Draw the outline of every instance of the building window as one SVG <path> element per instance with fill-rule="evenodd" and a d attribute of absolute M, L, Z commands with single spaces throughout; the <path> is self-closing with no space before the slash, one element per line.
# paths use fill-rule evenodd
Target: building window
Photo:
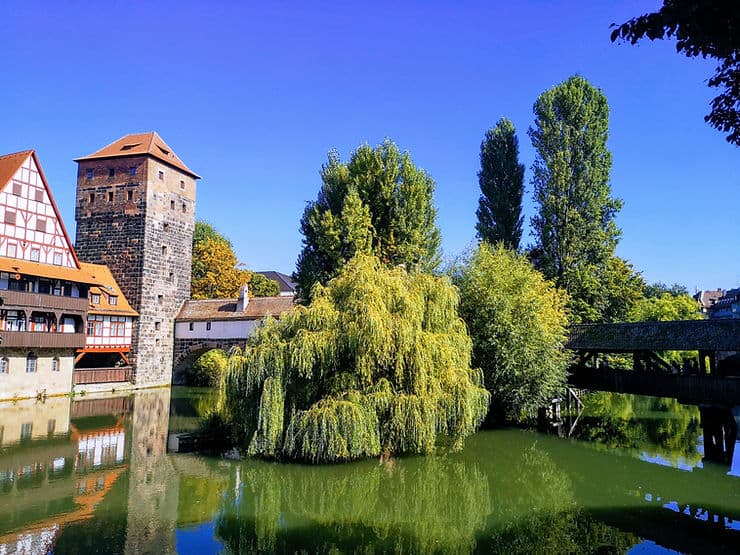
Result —
<path fill-rule="evenodd" d="M 88 169 L 87 172 L 87 179 L 92 179 L 94 174 L 93 170 L 92 169 Z"/>
<path fill-rule="evenodd" d="M 172 200 L 170 202 L 170 209 L 173 210 L 175 209 L 175 202 L 176 201 Z"/>
<path fill-rule="evenodd" d="M 115 175 L 115 169 L 110 167 L 108 173 L 109 177 L 114 177 Z"/>
<path fill-rule="evenodd" d="M 161 170 L 158 171 L 158 176 L 159 180 L 164 180 L 164 172 Z"/>
<path fill-rule="evenodd" d="M 164 257 L 167 253 L 167 246 L 163 245 L 161 248 L 161 252 Z"/>
<path fill-rule="evenodd" d="M 165 232 L 169 231 L 169 223 L 165 222 L 164 224 L 163 222 L 163 231 L 165 231 Z"/>
<path fill-rule="evenodd" d="M 44 193 L 43 189 L 37 189 L 35 192 L 35 200 L 38 202 L 43 202 L 44 198 Z"/>
<path fill-rule="evenodd" d="M 95 198 L 95 194 L 93 193 L 89 193 L 88 198 L 88 203 L 92 204 L 94 202 Z"/>
<path fill-rule="evenodd" d="M 118 297 L 115 295 L 110 295 L 109 298 L 109 304 L 112 306 L 116 306 Z"/>
<path fill-rule="evenodd" d="M 7 247 L 7 256 L 11 258 L 15 258 L 17 253 L 17 245 L 15 244 L 8 244 Z"/>
<path fill-rule="evenodd" d="M 206 322 L 206 330 L 209 331 L 211 330 L 211 322 Z"/>
<path fill-rule="evenodd" d="M 16 223 L 16 212 L 8 210 L 5 211 L 4 222 L 7 224 L 11 225 L 15 225 Z"/>
<path fill-rule="evenodd" d="M 133 190 L 128 190 L 127 193 L 127 201 L 132 201 L 133 199 Z"/>
<path fill-rule="evenodd" d="M 52 358 L 51 371 L 54 372 L 59 372 L 60 370 L 60 361 L 59 357 L 54 357 Z"/>
<path fill-rule="evenodd" d="M 160 346 L 160 338 L 156 338 L 155 341 L 155 346 Z"/>
<path fill-rule="evenodd" d="M 32 434 L 32 430 L 33 426 L 32 422 L 27 422 L 22 424 L 21 429 L 20 439 L 23 440 L 28 439 L 30 438 Z"/>
<path fill-rule="evenodd" d="M 99 304 L 100 302 L 100 295 L 98 294 L 92 294 L 91 296 L 91 300 L 92 304 Z"/>
<path fill-rule="evenodd" d="M 32 248 L 30 253 L 30 257 L 31 261 L 38 262 L 40 257 L 40 250 L 37 248 Z"/>
<path fill-rule="evenodd" d="M 189 324 L 189 331 L 193 331 L 194 329 L 194 324 L 195 323 L 191 322 Z M 5 360 L 7 359 L 2 359 Z"/>
<path fill-rule="evenodd" d="M 156 321 L 155 324 L 155 330 L 160 330 L 161 326 L 161 322 L 160 321 Z"/>
<path fill-rule="evenodd" d="M 13 185 L 12 190 L 12 194 L 16 196 L 22 196 L 22 184 L 18 182 L 14 182 Z"/>
<path fill-rule="evenodd" d="M 36 231 L 42 232 L 46 232 L 46 220 L 43 218 L 38 218 L 37 216 L 36 223 Z"/>
<path fill-rule="evenodd" d="M 187 212 L 187 206 L 184 202 L 181 207 L 182 214 Z"/>
<path fill-rule="evenodd" d="M 9 372 L 9 360 L 7 357 L 3 357 L 0 361 L 0 374 L 8 374 Z"/>
<path fill-rule="evenodd" d="M 183 190 L 185 189 L 185 184 L 184 180 L 180 180 L 180 189 Z"/>
<path fill-rule="evenodd" d="M 55 251 L 53 261 L 54 265 L 62 265 L 63 256 L 62 253 L 56 252 Z"/>
<path fill-rule="evenodd" d="M 168 278 L 170 282 L 174 282 L 174 274 L 173 272 L 169 272 Z"/>
<path fill-rule="evenodd" d="M 112 191 L 109 191 L 107 194 L 107 198 L 108 202 L 112 202 L 113 200 L 114 195 Z"/>
<path fill-rule="evenodd" d="M 157 296 L 157 301 L 160 306 L 163 302 L 163 295 L 159 294 Z"/>
<path fill-rule="evenodd" d="M 135 176 L 137 172 L 137 168 L 135 167 L 130 167 L 129 172 L 130 176 Z"/>
<path fill-rule="evenodd" d="M 37 368 L 37 357 L 35 353 L 29 352 L 26 359 L 26 373 L 35 373 Z"/>

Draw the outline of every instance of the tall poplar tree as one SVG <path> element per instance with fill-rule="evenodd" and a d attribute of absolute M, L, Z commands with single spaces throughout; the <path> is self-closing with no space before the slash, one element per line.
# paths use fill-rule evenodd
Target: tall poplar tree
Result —
<path fill-rule="evenodd" d="M 401 153 L 393 142 L 387 139 L 375 148 L 366 144 L 359 147 L 351 156 L 349 162 L 342 162 L 336 152 L 330 152 L 328 162 L 321 170 L 322 185 L 317 199 L 306 207 L 301 222 L 303 245 L 294 276 L 300 297 L 308 301 L 314 283 L 325 284 L 338 273 L 345 263 L 357 253 L 373 254 L 390 266 L 403 264 L 410 270 L 431 271 L 440 263 L 440 233 L 436 225 L 436 210 L 433 203 L 434 181 L 428 174 L 414 166 L 409 153 Z"/>
<path fill-rule="evenodd" d="M 610 184 L 611 154 L 607 148 L 609 109 L 605 95 L 581 76 L 573 76 L 566 81 L 541 94 L 534 106 L 535 126 L 528 131 L 537 153 L 533 168 L 534 197 L 540 211 L 531 221 L 536 239 L 535 260 L 545 276 L 569 292 L 575 321 L 602 321 L 609 307 L 595 309 L 594 298 L 609 295 L 601 293 L 613 277 L 608 275 L 620 233 L 614 219 L 622 204 L 621 200 L 612 198 Z"/>
<path fill-rule="evenodd" d="M 493 128 L 489 129 L 481 145 L 480 157 L 481 169 L 478 175 L 481 192 L 477 214 L 478 221 L 476 225 L 478 237 L 491 244 L 502 242 L 506 248 L 517 251 L 521 240 L 523 219 L 522 208 L 524 165 L 519 163 L 519 146 L 512 121 L 502 117 Z"/>

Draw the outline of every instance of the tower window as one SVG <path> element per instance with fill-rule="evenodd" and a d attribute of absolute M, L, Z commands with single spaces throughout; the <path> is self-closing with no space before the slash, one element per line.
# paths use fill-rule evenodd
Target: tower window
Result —
<path fill-rule="evenodd" d="M 185 188 L 185 184 L 184 180 L 180 180 L 180 189 L 184 190 Z"/>
<path fill-rule="evenodd" d="M 187 205 L 184 203 L 183 202 L 181 209 L 182 213 L 186 213 L 187 211 Z"/>
<path fill-rule="evenodd" d="M 114 177 L 115 175 L 115 169 L 110 167 L 108 173 L 109 177 Z"/>
<path fill-rule="evenodd" d="M 112 202 L 114 196 L 112 191 L 109 191 L 107 194 L 107 198 L 108 202 Z"/>
<path fill-rule="evenodd" d="M 161 322 L 160 321 L 156 321 L 155 324 L 155 330 L 160 330 L 161 326 Z"/>
<path fill-rule="evenodd" d="M 173 210 L 175 209 L 175 202 L 176 201 L 172 200 L 170 202 L 170 209 Z"/>
<path fill-rule="evenodd" d="M 170 282 L 174 282 L 174 274 L 173 272 L 169 272 L 169 276 L 168 277 Z"/>
<path fill-rule="evenodd" d="M 94 202 L 95 198 L 95 193 L 89 193 L 88 197 L 88 201 L 91 205 Z"/>
<path fill-rule="evenodd" d="M 87 179 L 92 179 L 94 175 L 94 171 L 92 169 L 88 169 L 87 172 Z"/>
<path fill-rule="evenodd" d="M 157 294 L 157 301 L 160 306 L 163 302 L 163 295 L 159 294 L 158 296 Z"/>
<path fill-rule="evenodd" d="M 159 180 L 164 180 L 164 172 L 161 170 L 158 171 L 158 176 Z"/>
<path fill-rule="evenodd" d="M 135 167 L 130 167 L 129 171 L 130 175 L 131 176 L 135 176 L 137 172 L 137 168 Z"/>
<path fill-rule="evenodd" d="M 167 254 L 167 246 L 163 245 L 161 248 L 161 252 L 163 256 Z"/>
<path fill-rule="evenodd" d="M 194 322 L 190 322 L 189 325 L 189 331 L 193 331 L 194 329 Z M 0 373 L 2 370 L 2 366 L 0 366 Z M 2 360 L 6 360 L 8 359 L 4 359 Z"/>
<path fill-rule="evenodd" d="M 210 322 L 206 322 L 206 330 L 209 331 L 211 330 L 211 327 L 212 323 Z"/>
<path fill-rule="evenodd" d="M 133 199 L 133 190 L 128 190 L 127 193 L 127 201 L 132 201 Z"/>
<path fill-rule="evenodd" d="M 169 223 L 165 222 L 163 224 L 163 231 L 165 231 L 165 232 L 169 231 Z"/>

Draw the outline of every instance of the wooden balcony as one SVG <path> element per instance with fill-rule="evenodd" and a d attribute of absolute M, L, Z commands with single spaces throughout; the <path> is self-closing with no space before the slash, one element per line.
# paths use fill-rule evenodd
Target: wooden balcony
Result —
<path fill-rule="evenodd" d="M 86 338 L 85 333 L 64 333 L 42 332 L 16 331 L 0 331 L 0 346 L 4 348 L 12 347 L 33 348 L 65 348 L 78 349 L 85 346 Z"/>
<path fill-rule="evenodd" d="M 132 377 L 132 366 L 122 366 L 124 367 L 100 368 L 89 368 L 75 369 L 73 373 L 73 381 L 74 385 L 94 384 L 101 383 L 130 382 Z"/>
<path fill-rule="evenodd" d="M 88 299 L 36 293 L 31 293 L 19 291 L 5 290 L 0 290 L 0 297 L 4 302 L 4 308 L 14 309 L 21 308 L 42 309 L 48 311 L 59 311 L 67 313 L 83 314 L 87 312 L 88 308 Z"/>

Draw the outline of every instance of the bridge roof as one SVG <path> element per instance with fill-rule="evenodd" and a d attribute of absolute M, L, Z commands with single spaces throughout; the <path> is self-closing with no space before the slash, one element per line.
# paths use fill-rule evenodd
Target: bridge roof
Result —
<path fill-rule="evenodd" d="M 606 324 L 578 325 L 571 328 L 569 338 L 565 346 L 570 349 L 612 352 L 683 350 L 740 351 L 740 320 L 710 320 L 703 320 Z"/>
<path fill-rule="evenodd" d="M 255 297 L 250 299 L 245 311 L 237 311 L 237 299 L 189 300 L 185 302 L 176 319 L 177 322 L 190 321 L 246 320 L 254 320 L 261 319 L 269 315 L 275 317 L 293 308 L 295 300 L 291 297 Z"/>

